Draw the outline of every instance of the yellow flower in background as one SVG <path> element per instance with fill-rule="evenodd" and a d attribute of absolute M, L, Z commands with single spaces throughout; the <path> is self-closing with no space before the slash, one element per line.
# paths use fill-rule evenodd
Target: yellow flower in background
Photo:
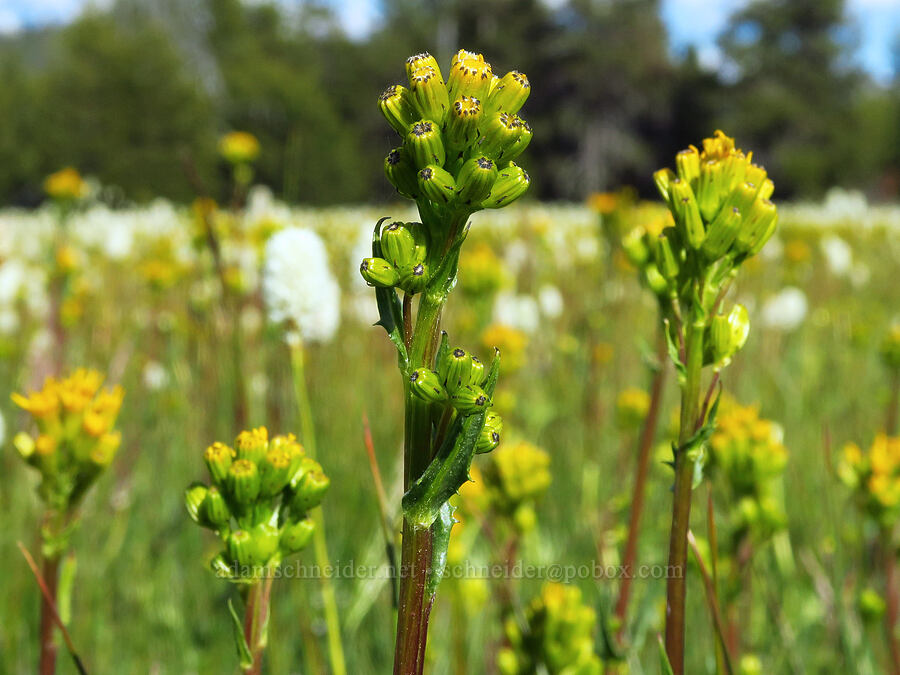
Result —
<path fill-rule="evenodd" d="M 502 366 L 505 373 L 511 373 L 519 370 L 525 364 L 525 356 L 528 343 L 528 336 L 521 330 L 502 324 L 493 324 L 484 330 L 481 339 L 482 345 L 490 351 L 495 347 L 500 350 L 502 361 Z"/>
<path fill-rule="evenodd" d="M 599 342 L 594 347 L 592 357 L 595 363 L 599 365 L 606 365 L 611 362 L 615 353 L 615 348 L 610 342 Z"/>
<path fill-rule="evenodd" d="M 497 292 L 502 286 L 506 278 L 506 271 L 502 261 L 496 254 L 490 245 L 485 242 L 479 242 L 460 257 L 458 278 L 460 287 L 466 294 L 477 295 L 489 295 Z"/>
<path fill-rule="evenodd" d="M 621 429 L 633 431 L 638 429 L 646 416 L 650 406 L 650 395 L 645 391 L 638 388 L 629 388 L 622 391 L 618 396 L 616 402 L 616 423 Z"/>
<path fill-rule="evenodd" d="M 88 187 L 86 182 L 78 171 L 71 167 L 67 167 L 49 175 L 45 180 L 43 185 L 45 193 L 54 200 L 63 201 L 74 201 L 83 198 L 87 193 Z"/>
<path fill-rule="evenodd" d="M 530 507 L 534 501 L 545 493 L 551 483 L 550 464 L 550 455 L 543 449 L 524 441 L 505 443 L 488 455 L 482 470 L 486 490 L 493 506 L 499 511 L 514 515 L 522 506 Z"/>
<path fill-rule="evenodd" d="M 604 215 L 612 213 L 619 204 L 619 194 L 610 192 L 604 192 L 600 193 L 593 193 L 588 197 L 587 204 L 590 209 Z"/>
<path fill-rule="evenodd" d="M 254 135 L 247 132 L 237 131 L 233 131 L 226 134 L 220 139 L 219 146 L 220 153 L 225 160 L 234 165 L 245 164 L 255 161 L 258 157 L 260 152 L 260 145 L 258 140 Z"/>
<path fill-rule="evenodd" d="M 807 262 L 812 258 L 812 251 L 810 247 L 805 241 L 798 239 L 792 239 L 785 244 L 784 249 L 784 256 L 787 261 L 796 264 Z"/>

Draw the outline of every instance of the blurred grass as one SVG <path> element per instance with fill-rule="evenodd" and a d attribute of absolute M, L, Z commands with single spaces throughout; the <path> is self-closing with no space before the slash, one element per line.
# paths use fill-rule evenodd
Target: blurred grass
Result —
<path fill-rule="evenodd" d="M 191 316 L 186 283 L 153 293 L 127 267 L 92 259 L 103 291 L 85 304 L 83 317 L 69 330 L 68 363 L 118 370 L 127 393 L 119 425 L 124 439 L 120 456 L 87 500 L 73 546 L 79 562 L 74 590 L 72 636 L 92 672 L 233 673 L 237 664 L 225 602 L 235 591 L 204 569 L 216 542 L 189 524 L 182 503 L 182 490 L 191 480 L 205 476 L 200 453 L 210 441 L 232 439 L 231 400 L 234 384 L 223 317 L 217 309 Z M 725 387 L 744 403 L 760 401 L 763 415 L 782 423 L 790 458 L 785 477 L 786 504 L 796 568 L 781 572 L 767 549 L 754 561 L 754 604 L 742 623 L 746 648 L 762 656 L 766 672 L 852 672 L 859 650 L 882 654 L 881 626 L 861 627 L 852 608 L 854 583 L 878 585 L 867 562 L 861 523 L 829 468 L 826 437 L 833 453 L 851 439 L 866 445 L 882 423 L 888 383 L 877 358 L 877 343 L 900 305 L 898 232 L 848 229 L 841 233 L 871 276 L 862 287 L 830 272 L 820 250 L 818 229 L 787 224 L 780 239 L 807 243 L 808 260 L 755 260 L 742 276 L 735 298 L 747 302 L 754 323 L 749 343 L 725 375 Z M 500 380 L 515 406 L 503 411 L 507 429 L 551 452 L 553 484 L 538 510 L 539 529 L 525 540 L 521 557 L 529 563 L 575 565 L 596 560 L 613 565 L 627 512 L 636 441 L 616 430 L 611 412 L 619 390 L 649 384 L 649 374 L 641 362 L 642 343 L 654 343 L 655 307 L 628 271 L 603 254 L 591 260 L 560 260 L 541 240 L 529 241 L 529 262 L 516 279 L 517 292 L 534 294 L 541 283 L 552 282 L 563 292 L 566 312 L 530 337 L 525 368 Z M 321 461 L 333 481 L 324 508 L 333 563 L 382 564 L 383 550 L 375 498 L 363 446 L 361 415 L 368 414 L 381 468 L 394 504 L 399 504 L 402 407 L 395 357 L 382 331 L 347 317 L 333 343 L 309 348 L 308 373 Z M 0 673 L 31 672 L 35 661 L 39 592 L 14 543 L 20 539 L 37 554 L 36 525 L 41 517 L 32 476 L 8 442 L 24 421 L 9 402 L 9 393 L 30 386 L 35 366 L 28 356 L 28 335 L 37 327 L 27 324 L 0 357 L 0 410 L 7 421 L 7 440 L 0 458 L 0 561 Z M 335 579 L 350 673 L 387 673 L 393 652 L 393 623 L 387 582 L 341 577 Z M 276 586 L 267 657 L 268 673 L 299 672 L 309 645 L 325 659 L 324 626 L 317 583 L 282 579 Z M 274 330 L 249 331 L 245 344 L 251 424 L 266 424 L 276 432 L 298 430 L 288 354 Z M 431 673 L 450 673 L 452 636 L 464 630 L 472 656 L 468 672 L 484 671 L 484 652 L 501 631 L 490 610 L 476 608 L 464 625 L 451 621 L 449 590 L 434 607 L 430 645 Z M 662 625 L 664 580 L 637 580 L 631 614 L 645 627 L 629 660 L 633 673 L 656 673 L 654 634 Z M 639 560 L 664 565 L 669 517 L 669 469 L 654 462 Z M 766 329 L 759 320 L 761 303 L 788 283 L 804 289 L 810 306 L 806 320 L 792 333 Z M 697 574 L 689 579 L 689 672 L 712 672 L 712 635 Z M 607 612 L 616 586 L 612 580 L 577 579 L 588 601 Z M 454 342 L 477 346 L 477 332 L 456 329 L 467 301 L 456 295 L 445 323 Z M 141 373 L 150 359 L 164 365 L 170 381 L 157 391 L 146 387 Z M 678 402 L 670 377 L 662 418 L 665 427 Z M 521 580 L 519 587 L 525 601 L 536 593 L 540 580 Z M 613 346 L 611 361 L 597 361 L 593 353 L 600 342 Z M 510 242 L 484 234 L 501 256 Z M 695 509 L 694 530 L 705 533 L 702 509 Z M 75 672 L 63 655 L 58 672 Z M 485 551 L 476 546 L 474 560 L 486 561 Z"/>

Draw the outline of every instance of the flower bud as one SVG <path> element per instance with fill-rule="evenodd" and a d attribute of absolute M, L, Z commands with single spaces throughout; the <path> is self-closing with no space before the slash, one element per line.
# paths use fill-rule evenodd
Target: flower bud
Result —
<path fill-rule="evenodd" d="M 676 222 L 680 227 L 679 231 L 690 246 L 695 249 L 700 247 L 705 236 L 705 232 L 697 201 L 689 184 L 681 179 L 677 179 L 671 182 L 671 199 L 673 212 Z"/>
<path fill-rule="evenodd" d="M 422 168 L 418 175 L 418 183 L 420 192 L 433 202 L 442 203 L 449 203 L 455 197 L 456 185 L 454 178 L 450 173 L 436 164 L 433 164 Z"/>
<path fill-rule="evenodd" d="M 233 461 L 235 454 L 234 450 L 220 442 L 215 442 L 206 449 L 204 457 L 206 464 L 213 481 L 219 485 L 224 485 L 230 467 Z"/>
<path fill-rule="evenodd" d="M 294 489 L 294 494 L 290 504 L 292 510 L 296 513 L 304 513 L 320 504 L 330 485 L 330 480 L 322 471 L 320 466 L 305 472 Z"/>
<path fill-rule="evenodd" d="M 432 120 L 438 124 L 442 123 L 448 110 L 450 101 L 447 88 L 442 79 L 438 70 L 432 67 L 424 67 L 415 71 L 410 78 L 410 86 L 411 98 L 420 117 L 428 120 Z"/>
<path fill-rule="evenodd" d="M 435 403 L 441 403 L 446 402 L 448 395 L 446 390 L 442 384 L 439 375 L 434 371 L 422 368 L 415 371 L 410 375 L 411 389 L 415 395 L 428 402 Z"/>
<path fill-rule="evenodd" d="M 658 296 L 662 296 L 667 294 L 669 288 L 668 283 L 661 273 L 656 265 L 651 263 L 644 266 L 644 278 L 649 288 Z"/>
<path fill-rule="evenodd" d="M 400 277 L 398 285 L 405 292 L 411 294 L 422 292 L 430 279 L 429 267 L 423 263 L 417 263 L 417 264 L 400 269 Z"/>
<path fill-rule="evenodd" d="M 724 196 L 722 188 L 723 178 L 723 164 L 716 160 L 707 160 L 701 164 L 696 197 L 700 212 L 707 222 L 711 221 L 718 212 Z"/>
<path fill-rule="evenodd" d="M 513 160 L 520 156 L 529 145 L 533 137 L 533 132 L 531 127 L 525 119 L 518 118 L 521 125 L 519 136 L 515 143 L 505 152 L 504 159 Z"/>
<path fill-rule="evenodd" d="M 736 207 L 742 213 L 748 213 L 752 207 L 759 191 L 759 187 L 755 184 L 751 182 L 744 181 L 736 186 L 728 196 L 720 211 Z"/>
<path fill-rule="evenodd" d="M 424 52 L 408 57 L 405 66 L 408 79 L 412 79 L 414 73 L 418 70 L 424 68 L 433 68 L 439 77 L 443 80 L 438 62 L 429 52 Z"/>
<path fill-rule="evenodd" d="M 757 195 L 759 199 L 768 200 L 770 199 L 774 192 L 774 184 L 771 180 L 767 178 L 762 183 L 758 195 Z"/>
<path fill-rule="evenodd" d="M 747 253 L 752 254 L 759 250 L 771 236 L 777 223 L 777 210 L 774 204 L 766 199 L 757 199 L 745 217 L 733 247 L 740 253 Z"/>
<path fill-rule="evenodd" d="M 260 482 L 259 471 L 256 464 L 247 459 L 238 459 L 231 465 L 228 475 L 228 489 L 235 502 L 241 505 L 248 505 L 255 501 L 259 495 L 260 489 Z"/>
<path fill-rule="evenodd" d="M 623 251 L 630 262 L 637 267 L 642 267 L 647 261 L 650 255 L 649 249 L 645 240 L 646 230 L 642 227 L 636 227 L 626 234 L 622 239 L 621 243 Z"/>
<path fill-rule="evenodd" d="M 742 305 L 736 303 L 727 316 L 719 315 L 714 316 L 710 325 L 710 333 L 712 352 L 712 361 L 723 366 L 728 365 L 733 357 L 745 344 L 749 334 L 749 318 L 746 308 Z"/>
<path fill-rule="evenodd" d="M 509 72 L 497 81 L 491 88 L 488 100 L 487 107 L 492 112 L 506 112 L 514 115 L 522 108 L 530 93 L 530 82 L 525 74 L 515 70 Z"/>
<path fill-rule="evenodd" d="M 231 517 L 231 514 L 226 502 L 219 489 L 215 486 L 211 486 L 208 490 L 204 499 L 201 505 L 201 512 L 204 519 L 216 527 L 220 527 L 228 523 Z"/>
<path fill-rule="evenodd" d="M 660 272 L 665 279 L 670 281 L 677 278 L 680 266 L 672 247 L 669 237 L 664 233 L 657 238 L 657 247 L 656 258 L 657 266 Z"/>
<path fill-rule="evenodd" d="M 450 398 L 451 405 L 461 414 L 465 415 L 474 413 L 483 410 L 491 405 L 490 399 L 481 387 L 473 384 L 467 384 L 456 389 Z"/>
<path fill-rule="evenodd" d="M 510 162 L 508 166 L 500 171 L 498 177 L 493 186 L 489 195 L 481 204 L 483 208 L 501 208 L 511 203 L 523 195 L 527 190 L 530 184 L 530 178 L 524 170 L 513 162 Z"/>
<path fill-rule="evenodd" d="M 385 158 L 384 167 L 385 175 L 399 193 L 410 198 L 416 198 L 419 192 L 416 169 L 404 148 L 395 148 Z"/>
<path fill-rule="evenodd" d="M 664 201 L 671 204 L 671 184 L 677 177 L 674 172 L 667 168 L 656 171 L 653 175 L 654 181 Z"/>
<path fill-rule="evenodd" d="M 460 169 L 456 179 L 457 187 L 457 198 L 461 203 L 468 204 L 472 203 L 479 204 L 488 196 L 499 174 L 494 162 L 486 156 L 471 158 L 464 163 Z"/>
<path fill-rule="evenodd" d="M 446 158 L 445 151 L 438 126 L 432 121 L 425 119 L 415 123 L 407 134 L 405 146 L 414 165 L 420 169 L 430 165 L 443 166 Z"/>
<path fill-rule="evenodd" d="M 767 172 L 763 167 L 750 163 L 748 158 L 744 175 L 744 180 L 762 188 L 766 181 L 772 182 L 767 178 Z"/>
<path fill-rule="evenodd" d="M 484 117 L 482 105 L 478 99 L 467 96 L 462 96 L 456 99 L 450 108 L 445 129 L 445 141 L 448 149 L 454 153 L 458 153 L 474 143 L 479 137 L 479 127 Z"/>
<path fill-rule="evenodd" d="M 400 278 L 399 274 L 395 267 L 385 259 L 371 257 L 363 260 L 360 266 L 360 272 L 365 281 L 373 286 L 387 288 L 396 286 Z"/>
<path fill-rule="evenodd" d="M 208 493 L 209 489 L 207 486 L 200 483 L 194 483 L 187 488 L 184 495 L 185 505 L 189 515 L 194 522 L 206 527 L 212 526 L 206 519 L 204 514 L 201 509 L 203 503 Z"/>
<path fill-rule="evenodd" d="M 740 209 L 736 206 L 726 207 L 722 208 L 707 229 L 707 235 L 700 249 L 708 261 L 716 261 L 727 253 L 741 228 L 743 220 Z"/>
<path fill-rule="evenodd" d="M 452 69 L 459 62 L 468 60 L 472 60 L 484 62 L 484 58 L 483 54 L 463 49 L 459 49 L 451 58 L 450 68 Z"/>
<path fill-rule="evenodd" d="M 483 376 L 483 364 L 479 361 L 480 369 L 474 365 L 474 357 L 468 352 L 460 347 L 449 351 L 438 365 L 438 375 L 447 391 L 452 394 L 458 389 L 468 384 L 472 383 L 479 385 Z"/>
<path fill-rule="evenodd" d="M 268 523 L 260 523 L 252 528 L 250 532 L 252 541 L 252 557 L 254 564 L 261 565 L 268 563 L 279 547 L 280 536 L 279 529 Z"/>
<path fill-rule="evenodd" d="M 281 549 L 286 553 L 297 553 L 308 545 L 314 532 L 315 526 L 312 520 L 308 518 L 304 518 L 295 522 L 286 524 L 283 529 L 280 540 Z"/>
<path fill-rule="evenodd" d="M 290 452 L 283 447 L 270 449 L 263 460 L 259 463 L 260 483 L 260 496 L 264 498 L 272 497 L 281 491 L 287 484 L 291 476 L 290 471 L 292 463 L 292 457 Z"/>
<path fill-rule="evenodd" d="M 425 234 L 420 223 L 405 223 L 396 221 L 389 224 L 381 229 L 380 238 L 382 253 L 387 260 L 395 267 L 400 268 L 417 264 L 424 261 L 426 255 Z"/>
<path fill-rule="evenodd" d="M 238 458 L 249 460 L 250 462 L 257 463 L 264 457 L 268 449 L 268 433 L 266 427 L 259 427 L 250 431 L 242 431 L 238 436 L 235 443 Z"/>
<path fill-rule="evenodd" d="M 497 160 L 504 159 L 504 154 L 509 152 L 520 138 L 524 128 L 524 124 L 518 116 L 504 112 L 499 112 L 486 119 L 481 128 L 482 138 L 478 147 L 478 151 Z"/>
<path fill-rule="evenodd" d="M 476 98 L 482 101 L 486 101 L 490 92 L 493 75 L 491 65 L 482 60 L 474 59 L 466 59 L 458 61 L 451 67 L 447 83 L 447 88 L 452 101 L 464 95 Z"/>
<path fill-rule="evenodd" d="M 254 554 L 254 548 L 253 539 L 250 533 L 242 529 L 231 532 L 228 536 L 226 542 L 226 549 L 230 560 L 242 567 L 247 566 L 252 566 L 258 564 Z"/>
<path fill-rule="evenodd" d="M 400 85 L 392 85 L 385 90 L 379 98 L 379 107 L 385 118 L 395 131 L 402 136 L 406 135 L 410 127 L 418 118 L 418 114 L 411 100 L 411 95 L 408 89 Z"/>
<path fill-rule="evenodd" d="M 697 148 L 693 146 L 688 146 L 690 147 L 681 151 L 676 156 L 676 165 L 678 176 L 681 180 L 686 182 L 694 188 L 696 185 L 700 175 L 700 156 Z"/>
<path fill-rule="evenodd" d="M 502 420 L 498 414 L 492 412 L 487 414 L 484 425 L 477 441 L 475 450 L 477 454 L 482 454 L 490 452 L 495 449 L 500 444 L 503 427 Z"/>

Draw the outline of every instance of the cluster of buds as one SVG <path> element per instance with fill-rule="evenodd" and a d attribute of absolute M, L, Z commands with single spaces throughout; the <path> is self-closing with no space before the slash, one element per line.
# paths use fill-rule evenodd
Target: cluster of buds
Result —
<path fill-rule="evenodd" d="M 583 602 L 580 590 L 576 587 L 557 583 L 548 583 L 543 586 L 540 596 L 534 599 L 526 610 L 524 624 L 520 625 L 514 616 L 505 621 L 505 634 L 510 646 L 502 648 L 498 655 L 498 671 L 504 675 L 525 675 L 531 673 L 544 672 L 555 675 L 574 673 L 581 675 L 600 675 L 604 669 L 599 656 L 595 653 L 594 634 L 596 623 L 596 612 Z"/>
<path fill-rule="evenodd" d="M 773 421 L 759 417 L 759 406 L 744 406 L 725 400 L 719 407 L 716 429 L 710 440 L 710 469 L 713 480 L 721 479 L 730 497 L 728 503 L 732 509 L 732 525 L 736 538 L 750 532 L 758 542 L 766 539 L 786 524 L 786 518 L 780 499 L 779 482 L 787 462 L 787 451 L 783 444 L 781 427 Z"/>
<path fill-rule="evenodd" d="M 410 388 L 416 396 L 442 410 L 452 410 L 454 416 L 465 416 L 485 412 L 485 419 L 475 445 L 475 454 L 491 453 L 500 443 L 503 426 L 501 416 L 489 410 L 492 406 L 491 397 L 484 388 L 488 383 L 489 373 L 480 359 L 461 347 L 451 348 L 445 334 L 436 360 L 437 370 L 419 368 L 410 374 Z"/>
<path fill-rule="evenodd" d="M 483 484 L 482 491 L 483 508 L 494 516 L 509 521 L 516 531 L 523 534 L 533 529 L 536 523 L 535 504 L 546 492 L 551 482 L 550 465 L 550 455 L 542 449 L 526 441 L 518 441 L 504 446 L 491 455 L 484 464 L 480 473 Z"/>
<path fill-rule="evenodd" d="M 27 395 L 12 394 L 12 401 L 31 415 L 37 429 L 36 437 L 23 431 L 15 436 L 14 445 L 22 457 L 40 472 L 41 478 L 39 493 L 49 507 L 61 513 L 67 513 L 76 507 L 88 488 L 112 461 L 120 445 L 121 437 L 114 427 L 124 395 L 121 386 L 102 388 L 104 376 L 95 370 L 78 369 L 64 379 L 47 378 L 42 388 Z"/>
<path fill-rule="evenodd" d="M 473 212 L 483 208 L 498 208 L 513 202 L 527 190 L 530 180 L 526 172 L 513 161 L 526 149 L 532 138 L 531 127 L 517 114 L 530 93 L 530 83 L 523 73 L 512 71 L 501 77 L 496 76 L 481 54 L 460 50 L 451 60 L 449 76 L 445 79 L 435 58 L 426 53 L 411 56 L 406 63 L 408 86 L 392 85 L 380 97 L 379 106 L 387 121 L 401 137 L 402 144 L 391 151 L 385 160 L 385 172 L 389 180 L 402 195 L 439 208 L 457 208 Z"/>
<path fill-rule="evenodd" d="M 856 493 L 858 502 L 863 511 L 884 527 L 893 525 L 900 514 L 900 438 L 879 434 L 875 438 L 868 452 L 863 452 L 858 445 L 852 443 L 845 445 L 838 469 L 838 474 L 842 481 Z"/>
<path fill-rule="evenodd" d="M 308 515 L 310 510 L 319 505 L 330 484 L 320 465 L 306 454 L 293 435 L 269 437 L 265 427 L 239 433 L 234 449 L 218 441 L 207 448 L 204 457 L 211 479 L 210 485 L 198 482 L 187 487 L 185 501 L 189 515 L 198 524 L 216 532 L 223 544 L 223 549 L 211 562 L 212 569 L 219 576 L 240 583 L 255 583 L 267 569 L 276 568 L 286 556 L 299 552 L 310 542 L 314 529 L 314 522 Z"/>
<path fill-rule="evenodd" d="M 417 221 L 407 223 L 395 221 L 385 224 L 388 219 L 381 219 L 377 233 L 380 240 L 382 257 L 371 257 L 363 260 L 360 267 L 361 274 L 368 284 L 381 288 L 398 288 L 408 294 L 414 294 L 423 290 L 430 277 L 429 273 L 436 261 L 429 259 L 428 252 L 437 250 L 429 245 L 430 236 L 427 228 Z"/>

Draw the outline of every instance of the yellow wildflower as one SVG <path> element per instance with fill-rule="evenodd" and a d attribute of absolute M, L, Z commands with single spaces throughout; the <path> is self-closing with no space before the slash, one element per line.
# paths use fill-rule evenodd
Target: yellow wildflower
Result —
<path fill-rule="evenodd" d="M 230 164 L 244 164 L 252 162 L 257 159 L 260 152 L 260 145 L 258 140 L 254 135 L 247 132 L 237 131 L 226 133 L 220 140 L 219 147 L 220 153 Z"/>
<path fill-rule="evenodd" d="M 80 199 L 86 195 L 87 191 L 87 184 L 83 179 L 77 170 L 71 167 L 66 167 L 48 176 L 45 180 L 43 186 L 47 195 L 54 199 L 61 201 L 72 201 Z"/>

